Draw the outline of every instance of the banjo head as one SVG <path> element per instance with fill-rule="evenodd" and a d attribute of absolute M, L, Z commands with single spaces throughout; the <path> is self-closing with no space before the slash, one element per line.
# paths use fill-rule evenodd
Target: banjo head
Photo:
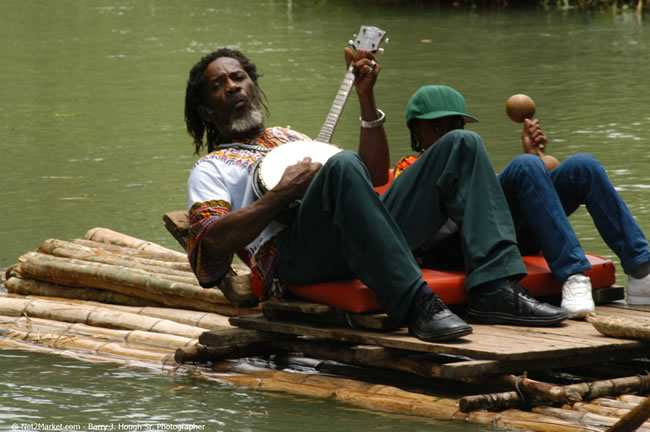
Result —
<path fill-rule="evenodd" d="M 323 164 L 332 156 L 343 150 L 334 145 L 316 141 L 299 140 L 290 142 L 280 145 L 269 152 L 260 162 L 257 168 L 257 175 L 255 180 L 259 183 L 258 185 L 263 192 L 270 190 L 278 184 L 284 172 L 287 167 L 293 165 L 307 157 L 311 157 L 313 162 L 319 162 Z"/>

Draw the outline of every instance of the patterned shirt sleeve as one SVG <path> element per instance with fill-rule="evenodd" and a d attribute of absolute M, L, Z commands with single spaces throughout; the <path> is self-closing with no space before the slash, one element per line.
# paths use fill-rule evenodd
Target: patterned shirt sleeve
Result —
<path fill-rule="evenodd" d="M 190 177 L 189 188 L 190 198 L 195 200 L 189 211 L 189 231 L 188 254 L 189 260 L 195 274 L 201 286 L 206 287 L 214 286 L 228 273 L 232 260 L 232 256 L 223 259 L 216 259 L 205 252 L 201 245 L 202 238 L 207 228 L 218 219 L 231 211 L 230 195 L 217 174 L 212 175 L 200 170 L 194 170 Z M 208 196 L 215 198 L 203 202 L 201 199 Z"/>

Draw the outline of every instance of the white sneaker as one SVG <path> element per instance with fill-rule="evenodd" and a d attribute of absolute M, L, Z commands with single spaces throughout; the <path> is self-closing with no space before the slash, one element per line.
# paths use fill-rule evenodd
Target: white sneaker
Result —
<path fill-rule="evenodd" d="M 650 274 L 640 279 L 636 279 L 628 274 L 628 278 L 626 288 L 626 297 L 625 299 L 628 304 L 643 305 L 650 305 Z"/>
<path fill-rule="evenodd" d="M 584 318 L 586 315 L 595 313 L 595 305 L 592 296 L 592 287 L 589 278 L 583 274 L 575 274 L 568 277 L 562 287 L 562 296 L 561 307 L 565 309 L 569 312 L 569 318 Z M 650 292 L 650 285 L 647 290 Z"/>

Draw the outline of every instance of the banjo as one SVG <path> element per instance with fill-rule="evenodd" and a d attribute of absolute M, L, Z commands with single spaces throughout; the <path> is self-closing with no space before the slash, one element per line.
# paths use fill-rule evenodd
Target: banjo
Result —
<path fill-rule="evenodd" d="M 307 157 L 311 157 L 312 161 L 324 164 L 330 157 L 343 150 L 339 147 L 331 144 L 331 139 L 352 87 L 355 79 L 351 64 L 348 69 L 323 126 L 316 140 L 312 141 L 308 140 L 292 141 L 273 148 L 255 166 L 253 176 L 253 189 L 258 199 L 278 184 L 286 168 Z M 376 52 L 380 43 L 385 38 L 385 31 L 373 26 L 362 26 L 356 39 L 349 42 L 355 49 Z"/>

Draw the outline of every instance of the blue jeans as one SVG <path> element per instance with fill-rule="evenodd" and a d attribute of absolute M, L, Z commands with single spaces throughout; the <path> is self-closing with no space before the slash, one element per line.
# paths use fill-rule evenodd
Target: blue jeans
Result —
<path fill-rule="evenodd" d="M 521 254 L 543 253 L 555 277 L 562 281 L 572 274 L 583 272 L 591 267 L 567 218 L 581 205 L 585 204 L 603 240 L 619 258 L 625 273 L 629 273 L 637 266 L 650 260 L 646 238 L 625 204 L 611 183 L 604 168 L 594 157 L 584 154 L 577 154 L 569 158 L 551 171 L 546 170 L 540 157 L 527 154 L 517 157 L 507 165 L 498 177 L 509 204 L 515 225 Z"/>

